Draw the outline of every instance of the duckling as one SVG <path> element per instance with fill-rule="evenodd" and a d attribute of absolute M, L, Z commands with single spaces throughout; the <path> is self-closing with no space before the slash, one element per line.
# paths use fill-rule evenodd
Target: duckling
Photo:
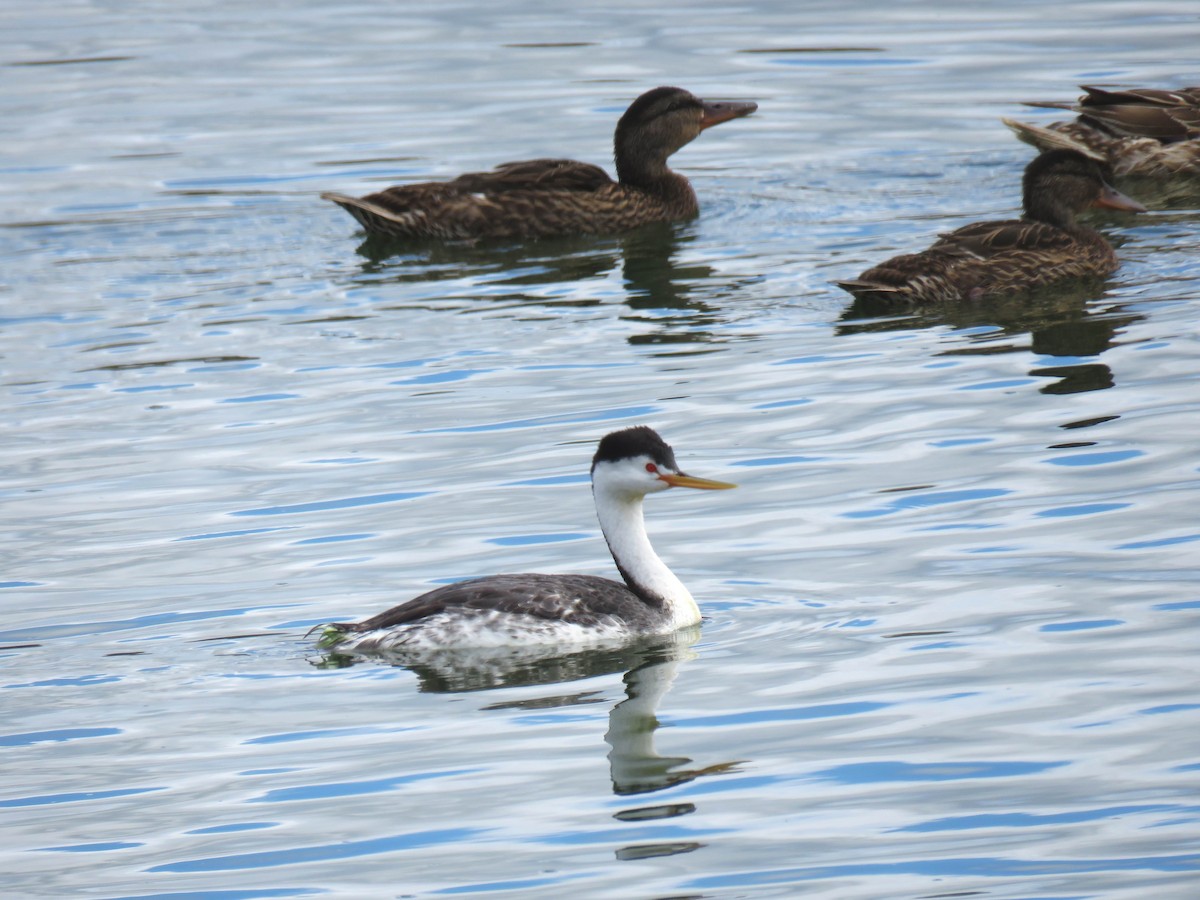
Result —
<path fill-rule="evenodd" d="M 617 233 L 651 222 L 676 221 L 695 217 L 700 209 L 689 180 L 668 168 L 667 159 L 709 127 L 750 114 L 758 108 L 755 102 L 705 102 L 678 87 L 657 87 L 639 96 L 618 120 L 614 140 L 617 181 L 597 166 L 565 159 L 542 159 L 505 163 L 488 172 L 468 173 L 449 181 L 394 186 L 358 199 L 333 192 L 320 195 L 346 209 L 370 235 L 464 241 L 483 238 L 524 239 L 558 235 Z"/>
<path fill-rule="evenodd" d="M 1077 151 L 1060 149 L 1042 153 L 1027 166 L 1023 179 L 1024 216 L 1020 219 L 975 223 L 940 236 L 930 248 L 915 254 L 897 256 L 864 272 L 858 279 L 838 284 L 857 298 L 916 305 L 964 300 L 975 301 L 1026 291 L 1065 279 L 1108 276 L 1117 266 L 1116 253 L 1101 234 L 1075 222 L 1075 216 L 1089 205 L 1136 212 L 1146 211 L 1141 204 L 1110 187 L 1099 162 Z"/>

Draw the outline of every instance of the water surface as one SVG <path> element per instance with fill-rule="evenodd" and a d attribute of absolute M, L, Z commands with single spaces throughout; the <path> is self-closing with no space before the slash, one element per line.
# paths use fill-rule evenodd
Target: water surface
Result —
<path fill-rule="evenodd" d="M 1200 863 L 1197 776 L 1198 467 L 1196 205 L 1094 220 L 1118 245 L 1122 268 L 1105 284 L 977 309 L 862 320 L 832 282 L 971 220 L 1015 215 L 1027 149 L 999 123 L 1000 116 L 1053 117 L 1018 101 L 1072 98 L 1077 83 L 1197 84 L 1193 4 L 1060 3 L 683 5 L 442 4 L 404 9 L 374 2 L 253 7 L 216 3 L 71 4 L 4 11 L 1 349 L 6 426 L 2 491 L 3 868 L 17 896 L 190 897 L 394 896 L 631 897 L 1192 897 Z M 369 615 L 439 583 L 507 569 L 613 574 L 593 516 L 585 471 L 597 437 L 640 422 L 660 429 L 690 472 L 741 483 L 737 492 L 651 498 L 649 530 L 707 614 L 701 633 L 617 652 L 420 670 L 323 657 L 304 636 L 314 623 Z M 711 130 L 673 159 L 701 196 L 698 221 L 616 237 L 375 253 L 320 190 L 361 191 L 530 157 L 567 155 L 607 165 L 614 122 L 633 96 L 659 83 L 761 104 L 755 116 Z"/>

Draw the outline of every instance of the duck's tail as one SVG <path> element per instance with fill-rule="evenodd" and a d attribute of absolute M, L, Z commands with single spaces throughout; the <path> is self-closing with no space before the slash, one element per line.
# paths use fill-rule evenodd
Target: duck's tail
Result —
<path fill-rule="evenodd" d="M 1009 118 L 1002 118 L 1001 121 L 1015 133 L 1018 138 L 1041 151 L 1057 149 L 1065 149 L 1074 151 L 1102 163 L 1108 163 L 1108 157 L 1097 149 L 1086 144 L 1059 130 L 1020 122 Z"/>
<path fill-rule="evenodd" d="M 379 204 L 365 198 L 358 198 L 334 192 L 323 192 L 319 197 L 339 205 L 359 222 L 368 234 L 390 236 L 394 237 L 409 236 L 419 232 L 416 213 L 408 212 L 394 212 Z"/>
<path fill-rule="evenodd" d="M 894 286 L 876 282 L 857 280 L 833 282 L 840 288 L 857 297 L 897 297 L 901 295 L 900 289 Z"/>

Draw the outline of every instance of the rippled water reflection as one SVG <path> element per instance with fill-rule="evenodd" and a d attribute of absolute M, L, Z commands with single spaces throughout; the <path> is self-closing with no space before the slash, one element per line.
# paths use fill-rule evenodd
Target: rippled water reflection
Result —
<path fill-rule="evenodd" d="M 1197 616 L 1196 207 L 1182 200 L 1148 215 L 1093 220 L 1117 243 L 1123 266 L 1109 282 L 991 306 L 879 317 L 829 284 L 968 221 L 1013 215 L 1028 151 L 998 122 L 1024 99 L 1068 99 L 1079 82 L 1188 85 L 1197 35 L 1191 4 L 793 5 L 451 5 L 405 12 L 376 4 L 267 7 L 146 3 L 127 8 L 73 5 L 6 12 L 4 241 L 3 382 L 6 410 L 3 549 L 3 867 L 18 896 L 242 897 L 432 895 L 639 897 L 1191 897 L 1200 863 L 1193 694 Z M 646 422 L 662 430 L 687 468 L 741 485 L 721 498 L 666 495 L 647 503 L 650 532 L 706 611 L 702 633 L 659 644 L 552 659 L 425 660 L 408 668 L 321 655 L 304 636 L 313 624 L 372 613 L 441 582 L 508 569 L 612 573 L 592 512 L 585 471 L 596 438 L 611 427 Z M 702 199 L 698 221 L 624 236 L 498 247 L 371 247 L 320 190 L 359 191 L 542 155 L 606 161 L 614 121 L 631 97 L 658 82 L 761 103 L 756 115 L 705 135 L 674 157 Z"/>

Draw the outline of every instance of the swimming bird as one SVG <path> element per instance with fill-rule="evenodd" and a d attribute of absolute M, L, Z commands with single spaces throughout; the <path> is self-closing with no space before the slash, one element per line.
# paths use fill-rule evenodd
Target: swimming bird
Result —
<path fill-rule="evenodd" d="M 857 298 L 911 305 L 965 300 L 976 301 L 1030 290 L 1065 279 L 1108 276 L 1117 267 L 1116 255 L 1102 234 L 1075 222 L 1075 216 L 1090 205 L 1130 211 L 1145 211 L 1143 206 L 1108 185 L 1099 162 L 1073 150 L 1054 150 L 1040 154 L 1027 166 L 1023 179 L 1024 216 L 1018 220 L 979 222 L 940 236 L 930 248 L 915 254 L 898 256 L 863 272 L 858 279 L 838 284 Z"/>
<path fill-rule="evenodd" d="M 491 171 L 465 174 L 450 181 L 394 186 L 358 199 L 334 192 L 320 195 L 347 210 L 369 234 L 393 237 L 456 240 L 486 238 L 518 239 L 557 235 L 616 233 L 648 223 L 689 219 L 699 214 L 696 195 L 687 179 L 667 168 L 667 159 L 709 127 L 754 112 L 756 102 L 705 102 L 678 87 L 658 87 L 639 96 L 618 120 L 614 141 L 617 182 L 598 166 L 566 159 L 539 159 L 502 164 Z"/>
<path fill-rule="evenodd" d="M 642 635 L 668 634 L 700 622 L 700 610 L 688 590 L 656 554 L 645 531 L 642 508 L 643 496 L 677 487 L 715 490 L 733 488 L 733 484 L 694 477 L 680 471 L 671 448 L 654 430 L 644 425 L 609 433 L 599 443 L 591 465 L 592 490 L 601 529 L 624 583 L 596 576 L 527 573 L 486 576 L 440 587 L 361 622 L 327 624 L 319 645 L 340 650 L 370 651 L 495 647 L 544 644 L 570 644 L 622 640 Z"/>
<path fill-rule="evenodd" d="M 1112 90 L 1093 86 L 1081 86 L 1085 93 L 1076 103 L 1036 102 L 1027 105 L 1070 110 L 1079 115 L 1072 121 L 1054 123 L 1044 127 L 1020 122 L 1008 118 L 1002 119 L 1021 139 L 1040 149 L 1069 148 L 1091 151 L 1109 165 L 1115 177 L 1140 176 L 1159 178 L 1200 174 L 1200 86 L 1172 90 L 1140 88 Z"/>

